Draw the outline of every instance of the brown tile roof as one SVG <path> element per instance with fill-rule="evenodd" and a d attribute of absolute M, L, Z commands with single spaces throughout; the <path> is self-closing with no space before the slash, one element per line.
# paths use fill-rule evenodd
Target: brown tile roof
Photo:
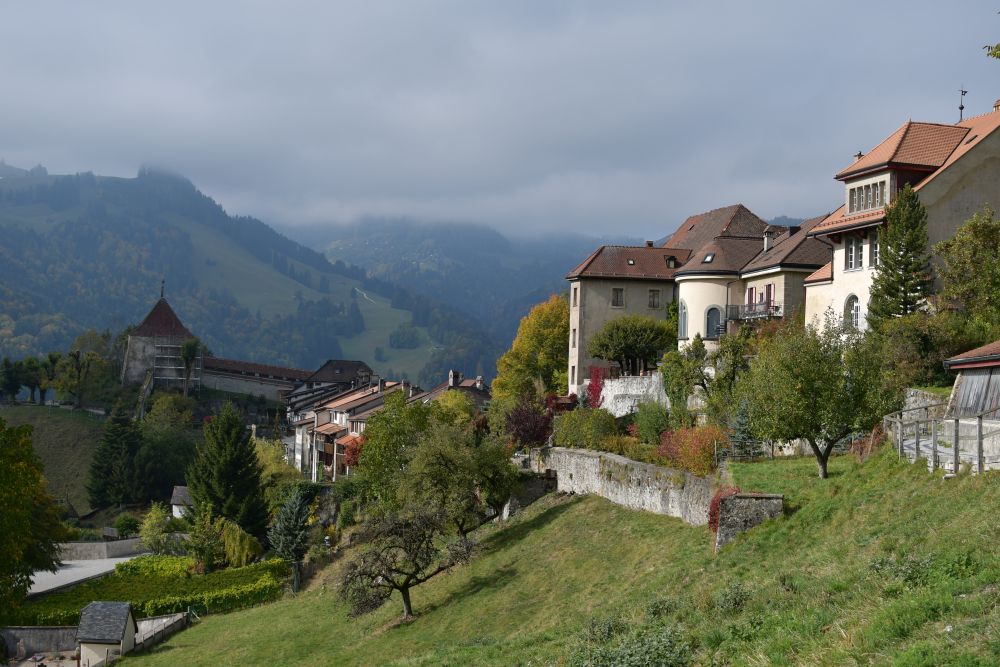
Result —
<path fill-rule="evenodd" d="M 950 358 L 945 361 L 945 366 L 950 369 L 957 370 L 963 368 L 969 368 L 1000 365 L 1000 340 L 982 346 L 962 353 Z"/>
<path fill-rule="evenodd" d="M 746 238 L 727 236 L 720 236 L 696 251 L 688 262 L 676 273 L 677 277 L 702 274 L 737 273 L 751 260 L 763 250 L 763 238 Z M 711 254 L 715 255 L 710 262 L 703 261 Z"/>
<path fill-rule="evenodd" d="M 314 372 L 306 370 L 229 359 L 216 357 L 204 357 L 203 362 L 203 370 L 208 371 L 220 371 L 224 372 L 269 375 L 281 379 L 301 381 L 309 377 Z"/>
<path fill-rule="evenodd" d="M 318 409 L 341 409 L 346 405 L 354 402 L 361 398 L 379 394 L 378 385 L 372 386 L 365 386 L 339 394 L 329 401 L 321 405 Z M 386 386 L 392 386 L 394 383 L 387 382 Z"/>
<path fill-rule="evenodd" d="M 691 216 L 664 242 L 664 247 L 697 250 L 719 236 L 741 236 L 746 237 L 759 236 L 770 226 L 740 203 Z"/>
<path fill-rule="evenodd" d="M 824 240 L 809 236 L 809 232 L 827 217 L 819 216 L 804 221 L 797 230 L 790 230 L 777 237 L 771 249 L 760 254 L 742 268 L 742 273 L 746 273 L 781 266 L 801 268 L 819 267 L 832 260 L 832 245 Z"/>
<path fill-rule="evenodd" d="M 832 265 L 832 259 L 831 261 L 804 279 L 805 284 L 831 281 L 833 276 Z"/>
<path fill-rule="evenodd" d="M 835 178 L 842 180 L 852 176 L 894 165 L 931 170 L 941 167 L 968 131 L 968 127 L 930 123 L 907 121 L 904 125 L 864 156 L 839 172 Z"/>
<path fill-rule="evenodd" d="M 690 250 L 661 247 L 601 246 L 579 265 L 567 274 L 566 278 L 570 280 L 582 277 L 591 277 L 629 279 L 671 279 L 679 268 L 690 255 Z M 669 257 L 675 257 L 675 269 L 668 266 Z"/>
<path fill-rule="evenodd" d="M 837 174 L 836 178 L 843 180 L 849 176 L 894 166 L 925 168 L 932 171 L 915 186 L 914 190 L 919 191 L 980 143 L 1000 126 L 1000 112 L 994 111 L 964 120 L 956 125 L 944 125 L 908 122 L 859 161 Z M 832 233 L 881 224 L 884 219 L 884 210 L 868 211 L 852 215 L 845 215 L 845 207 L 841 206 L 812 230 L 814 235 Z"/>
<path fill-rule="evenodd" d="M 132 334 L 136 336 L 145 337 L 194 338 L 193 334 L 184 326 L 165 298 L 161 297 Z"/>
<path fill-rule="evenodd" d="M 347 428 L 334 422 L 329 422 L 315 428 L 315 432 L 322 435 L 329 436 L 334 435 L 342 431 L 346 431 Z"/>

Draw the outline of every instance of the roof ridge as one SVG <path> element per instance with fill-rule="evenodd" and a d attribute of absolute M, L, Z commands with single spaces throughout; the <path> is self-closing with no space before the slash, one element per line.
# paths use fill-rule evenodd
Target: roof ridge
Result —
<path fill-rule="evenodd" d="M 894 161 L 898 154 L 901 148 L 904 144 L 909 133 L 914 124 L 912 119 L 908 119 L 904 126 L 904 130 L 892 152 L 885 161 L 887 163 Z"/>

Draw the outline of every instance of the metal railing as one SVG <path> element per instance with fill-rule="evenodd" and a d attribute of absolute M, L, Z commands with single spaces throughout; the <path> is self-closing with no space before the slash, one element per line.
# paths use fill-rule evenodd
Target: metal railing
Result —
<path fill-rule="evenodd" d="M 727 311 L 727 319 L 740 321 L 771 318 L 779 318 L 784 316 L 783 304 L 778 302 L 763 302 L 759 303 L 738 305 L 729 305 Z"/>
<path fill-rule="evenodd" d="M 1000 413 L 1000 406 L 968 417 L 931 417 L 930 409 L 946 406 L 947 402 L 928 405 L 906 409 L 891 413 L 883 418 L 883 428 L 893 443 L 899 456 L 915 461 L 926 457 L 930 471 L 939 468 L 955 473 L 959 471 L 963 463 L 968 463 L 973 472 L 980 473 L 992 468 L 1000 467 L 1000 454 L 986 455 L 984 442 L 995 438 L 1000 439 L 1000 421 L 987 419 Z M 974 433 L 968 434 L 974 425 Z"/>

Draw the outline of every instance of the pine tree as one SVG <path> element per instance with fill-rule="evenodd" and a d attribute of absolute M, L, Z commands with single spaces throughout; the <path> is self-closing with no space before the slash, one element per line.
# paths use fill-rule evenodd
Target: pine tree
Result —
<path fill-rule="evenodd" d="M 138 425 L 133 422 L 128 412 L 122 404 L 118 404 L 105 425 L 101 442 L 91 463 L 87 485 L 88 496 L 92 507 L 107 507 L 113 505 L 121 505 L 136 500 L 135 475 L 135 458 L 141 443 L 141 437 Z"/>
<path fill-rule="evenodd" d="M 194 505 L 200 509 L 208 507 L 214 515 L 233 520 L 249 534 L 261 538 L 266 530 L 267 510 L 262 488 L 261 469 L 256 453 L 239 412 L 230 404 L 226 404 L 205 427 L 203 440 L 197 447 L 195 459 L 187 473 L 187 480 Z"/>
<path fill-rule="evenodd" d="M 915 312 L 923 306 L 931 286 L 931 271 L 928 251 L 927 222 L 927 212 L 910 186 L 906 184 L 886 209 L 886 226 L 882 232 L 880 262 L 873 281 L 868 311 L 868 324 L 877 329 L 882 321 Z"/>
<path fill-rule="evenodd" d="M 301 561 L 308 547 L 308 530 L 307 523 L 310 513 L 310 495 L 303 487 L 299 486 L 293 492 L 282 506 L 268 532 L 268 539 L 274 552 L 286 561 L 293 562 Z"/>

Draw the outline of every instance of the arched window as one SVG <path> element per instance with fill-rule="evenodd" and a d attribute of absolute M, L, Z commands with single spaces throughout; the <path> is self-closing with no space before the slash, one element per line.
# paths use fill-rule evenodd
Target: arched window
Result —
<path fill-rule="evenodd" d="M 688 310 L 685 302 L 682 299 L 679 303 L 678 316 L 678 339 L 685 339 L 689 336 L 687 335 L 688 321 Z"/>
<path fill-rule="evenodd" d="M 721 312 L 719 308 L 713 306 L 707 309 L 706 314 L 706 322 L 705 337 L 708 339 L 715 339 L 719 337 L 721 320 Z"/>
<path fill-rule="evenodd" d="M 846 300 L 844 308 L 844 323 L 855 329 L 858 329 L 860 325 L 860 303 L 858 297 L 854 295 L 850 295 Z"/>

